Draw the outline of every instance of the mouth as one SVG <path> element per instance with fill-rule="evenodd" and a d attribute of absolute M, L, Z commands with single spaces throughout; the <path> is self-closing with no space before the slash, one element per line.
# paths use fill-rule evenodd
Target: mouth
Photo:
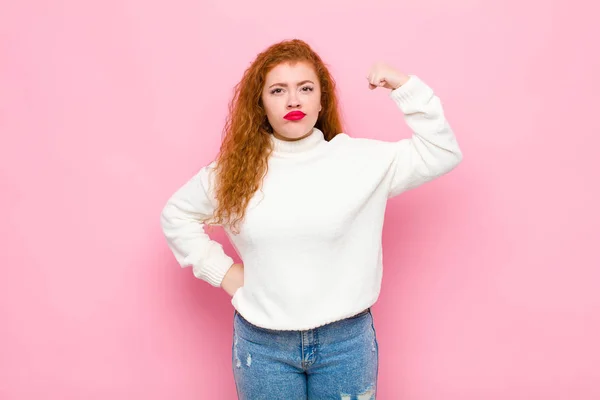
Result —
<path fill-rule="evenodd" d="M 295 121 L 300 120 L 305 117 L 306 114 L 300 111 L 294 111 L 290 112 L 284 116 L 284 119 L 292 121 Z"/>

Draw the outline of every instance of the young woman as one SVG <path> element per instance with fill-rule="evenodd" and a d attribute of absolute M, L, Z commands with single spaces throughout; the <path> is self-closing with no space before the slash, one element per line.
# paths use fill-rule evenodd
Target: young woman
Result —
<path fill-rule="evenodd" d="M 278 42 L 259 54 L 236 87 L 219 155 L 173 194 L 162 211 L 161 221 L 166 240 L 181 267 L 192 266 L 195 276 L 230 293 L 234 312 L 232 366 L 239 399 L 375 399 L 377 384 L 378 346 L 370 307 L 378 300 L 382 275 L 381 237 L 386 200 L 453 170 L 463 156 L 445 116 L 439 99 L 423 80 L 383 64 L 375 64 L 368 73 L 368 89 L 387 89 L 414 135 L 394 142 L 351 137 L 342 132 L 335 83 L 321 58 L 302 40 Z M 203 230 L 208 225 L 222 225 L 244 264 L 237 264 Z"/>

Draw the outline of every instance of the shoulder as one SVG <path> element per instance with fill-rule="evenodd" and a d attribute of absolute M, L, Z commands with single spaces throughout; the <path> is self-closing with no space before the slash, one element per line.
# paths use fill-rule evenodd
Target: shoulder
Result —
<path fill-rule="evenodd" d="M 365 155 L 370 156 L 387 154 L 393 152 L 398 142 L 389 142 L 372 138 L 358 137 L 354 137 L 344 133 L 340 133 L 331 139 L 330 143 L 333 147 L 338 149 L 342 152 L 356 156 Z"/>
<path fill-rule="evenodd" d="M 216 161 L 213 161 L 202 165 L 193 172 L 191 176 L 188 176 L 188 182 L 194 182 L 203 186 L 213 186 L 216 176 L 217 169 L 217 165 Z"/>
<path fill-rule="evenodd" d="M 202 166 L 197 174 L 200 183 L 205 191 L 215 195 L 211 192 L 213 192 L 216 184 L 217 174 L 217 161 L 213 161 L 209 163 Z"/>
<path fill-rule="evenodd" d="M 175 192 L 174 196 L 177 197 L 185 196 L 187 198 L 196 198 L 199 196 L 204 196 L 214 200 L 215 195 L 216 169 L 216 162 L 213 161 L 202 165 L 198 168 L 192 174 L 187 176 L 184 181 Z"/>
<path fill-rule="evenodd" d="M 332 157 L 331 161 L 341 168 L 357 176 L 367 171 L 387 171 L 394 161 L 397 147 L 396 143 L 362 137 L 353 137 L 342 133 L 335 136 L 330 142 L 332 149 L 329 153 Z"/>

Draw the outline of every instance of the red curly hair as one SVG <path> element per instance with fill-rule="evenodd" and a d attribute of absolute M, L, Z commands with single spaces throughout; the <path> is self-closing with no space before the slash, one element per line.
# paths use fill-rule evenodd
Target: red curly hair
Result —
<path fill-rule="evenodd" d="M 320 82 L 322 108 L 315 126 L 324 133 L 325 140 L 329 141 L 343 130 L 339 113 L 335 82 L 321 58 L 308 44 L 301 40 L 295 39 L 280 42 L 272 45 L 258 55 L 245 72 L 240 82 L 235 86 L 234 95 L 229 105 L 229 112 L 223 132 L 224 136 L 216 162 L 216 194 L 218 205 L 208 224 L 228 225 L 238 232 L 239 223 L 243 220 L 246 208 L 254 193 L 259 189 L 268 169 L 268 158 L 273 150 L 270 136 L 272 132 L 261 97 L 267 73 L 280 63 L 305 61 L 312 65 Z"/>

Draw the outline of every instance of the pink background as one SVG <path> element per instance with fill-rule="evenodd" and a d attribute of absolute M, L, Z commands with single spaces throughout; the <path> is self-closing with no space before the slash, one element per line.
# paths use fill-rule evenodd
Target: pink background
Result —
<path fill-rule="evenodd" d="M 159 212 L 170 194 L 216 154 L 231 89 L 254 56 L 272 42 L 294 37 L 305 39 L 324 57 L 338 81 L 348 134 L 392 141 L 410 136 L 398 110 L 383 90 L 368 91 L 365 76 L 372 62 L 382 59 L 427 81 L 441 98 L 464 151 L 464 163 L 449 175 L 390 201 L 384 233 L 384 287 L 374 311 L 381 352 L 379 399 L 451 400 L 600 399 L 600 279 L 598 189 L 600 130 L 598 123 L 600 53 L 591 43 L 600 33 L 596 20 L 598 5 L 585 9 L 571 1 L 336 1 L 308 0 L 295 4 L 278 1 L 4 1 L 0 10 L 0 209 L 2 214 L 0 264 L 0 399 L 234 399 L 235 392 L 231 368 L 232 307 L 226 293 L 194 278 L 190 269 L 179 270 L 159 230 Z"/>

